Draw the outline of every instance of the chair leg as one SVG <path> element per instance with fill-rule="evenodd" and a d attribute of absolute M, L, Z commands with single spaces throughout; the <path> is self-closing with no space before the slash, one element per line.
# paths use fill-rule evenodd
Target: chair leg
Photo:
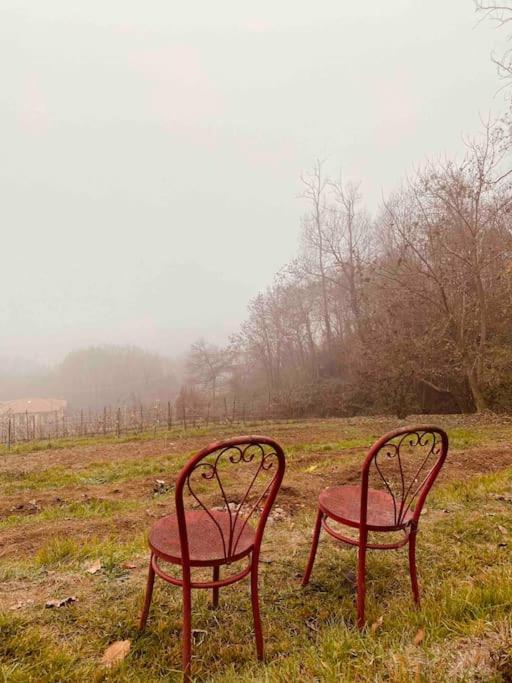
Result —
<path fill-rule="evenodd" d="M 365 622 L 365 583 L 367 540 L 367 531 L 361 529 L 360 536 L 358 558 L 357 592 L 357 625 L 359 629 L 363 629 Z"/>
<path fill-rule="evenodd" d="M 192 636 L 191 621 L 191 597 L 190 576 L 188 581 L 184 580 L 183 591 L 183 618 L 182 641 L 182 657 L 183 679 L 184 683 L 189 683 L 190 681 Z"/>
<path fill-rule="evenodd" d="M 152 565 L 153 555 L 151 554 L 150 558 L 146 591 L 144 604 L 143 609 L 140 620 L 139 628 L 142 632 L 145 628 L 150 607 L 151 604 L 155 577 L 155 573 Z"/>
<path fill-rule="evenodd" d="M 264 648 L 260 613 L 259 606 L 258 575 L 258 557 L 253 555 L 251 569 L 251 597 L 254 626 L 256 644 L 257 658 L 258 660 L 262 661 L 264 657 Z"/>
<path fill-rule="evenodd" d="M 219 588 L 215 586 L 212 590 L 212 607 L 217 609 L 219 602 Z M 218 565 L 213 567 L 213 581 L 218 581 L 219 579 L 220 570 Z"/>
<path fill-rule="evenodd" d="M 323 517 L 323 512 L 319 509 L 318 511 L 315 525 L 313 535 L 311 548 L 307 566 L 303 577 L 302 584 L 303 587 L 307 585 L 310 579 L 311 574 L 313 566 L 315 561 Z"/>
<path fill-rule="evenodd" d="M 416 565 L 416 532 L 414 531 L 410 533 L 409 542 L 409 546 L 408 550 L 409 560 L 409 568 L 411 580 L 412 589 L 414 601 L 418 607 L 420 604 L 420 599 Z"/>

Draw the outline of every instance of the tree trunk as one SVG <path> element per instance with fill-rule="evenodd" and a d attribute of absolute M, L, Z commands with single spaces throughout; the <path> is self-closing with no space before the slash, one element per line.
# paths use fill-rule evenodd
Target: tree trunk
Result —
<path fill-rule="evenodd" d="M 483 393 L 479 383 L 476 377 L 475 370 L 472 368 L 466 367 L 466 375 L 471 394 L 476 408 L 476 412 L 480 412 L 484 411 L 488 409 L 488 404 L 486 399 Z"/>

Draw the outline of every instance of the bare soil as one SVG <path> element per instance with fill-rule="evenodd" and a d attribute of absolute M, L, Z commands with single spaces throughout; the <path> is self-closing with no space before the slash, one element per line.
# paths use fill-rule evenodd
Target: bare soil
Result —
<path fill-rule="evenodd" d="M 152 518 L 170 513 L 172 509 L 172 494 L 156 503 L 153 490 L 155 475 L 115 483 L 77 486 L 68 486 L 44 490 L 28 490 L 3 497 L 0 503 L 0 519 L 16 514 L 29 516 L 47 508 L 60 507 L 73 501 L 111 500 L 141 502 L 141 509 L 121 512 L 109 518 L 77 519 L 70 518 L 18 526 L 0 531 L 0 558 L 34 554 L 52 538 L 67 537 L 84 540 L 90 538 L 100 539 L 117 534 L 120 541 L 127 540 L 150 527 Z M 101 464 L 116 461 L 143 460 L 176 454 L 185 454 L 202 448 L 213 438 L 208 435 L 203 437 L 185 438 L 172 442 L 161 438 L 151 441 L 88 446 L 46 451 L 25 455 L 10 455 L 0 460 L 0 473 L 9 472 L 9 478 L 58 466 L 80 471 L 93 463 Z M 359 455 L 363 458 L 365 448 L 349 448 L 338 451 L 301 453 L 297 446 L 292 459 L 294 466 L 288 468 L 278 501 L 279 506 L 290 513 L 303 508 L 314 508 L 317 494 L 323 487 L 357 482 L 359 478 L 358 467 L 353 465 Z M 450 452 L 439 481 L 462 480 L 478 474 L 500 470 L 512 464 L 512 445 L 505 444 L 498 447 L 474 447 Z M 323 423 L 321 430 L 315 431 L 312 426 L 289 426 L 282 430 L 281 440 L 284 444 L 323 443 L 340 438 L 339 425 Z M 165 479 L 171 485 L 175 475 L 169 475 Z"/>

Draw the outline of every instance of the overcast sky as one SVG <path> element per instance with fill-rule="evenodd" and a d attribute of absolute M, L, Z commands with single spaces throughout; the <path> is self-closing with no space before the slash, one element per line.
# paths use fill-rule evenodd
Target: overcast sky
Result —
<path fill-rule="evenodd" d="M 473 0 L 371 0 L 360 2 L 284 0 L 176 2 L 172 0 L 0 0 L 0 231 L 0 356 L 21 356 L 45 362 L 59 360 L 70 348 L 97 343 L 131 343 L 173 355 L 201 336 L 222 343 L 244 317 L 248 300 L 272 281 L 273 274 L 296 253 L 301 213 L 299 174 L 320 157 L 328 157 L 332 170 L 341 167 L 345 179 L 359 180 L 370 208 L 425 156 L 461 153 L 463 132 L 477 132 L 480 114 L 502 111 L 503 101 L 489 54 L 500 37 L 488 24 L 476 25 Z"/>

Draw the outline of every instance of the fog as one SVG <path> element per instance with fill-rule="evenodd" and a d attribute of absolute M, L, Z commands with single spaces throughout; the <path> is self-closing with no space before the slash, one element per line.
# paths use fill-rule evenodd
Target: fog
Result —
<path fill-rule="evenodd" d="M 371 208 L 415 166 L 428 156 L 458 153 L 463 147 L 462 133 L 478 130 L 480 117 L 503 107 L 497 77 L 489 56 L 499 37 L 487 23 L 478 25 L 471 0 L 346 3 L 274 2 L 98 2 L 0 0 L 0 139 L 2 154 L 0 173 L 2 256 L 0 271 L 0 356 L 53 364 L 74 348 L 95 343 L 135 344 L 166 355 L 182 353 L 200 336 L 222 344 L 244 319 L 248 300 L 270 284 L 276 271 L 296 254 L 303 204 L 299 198 L 301 173 L 322 156 L 346 178 L 361 181 L 361 191 Z"/>

